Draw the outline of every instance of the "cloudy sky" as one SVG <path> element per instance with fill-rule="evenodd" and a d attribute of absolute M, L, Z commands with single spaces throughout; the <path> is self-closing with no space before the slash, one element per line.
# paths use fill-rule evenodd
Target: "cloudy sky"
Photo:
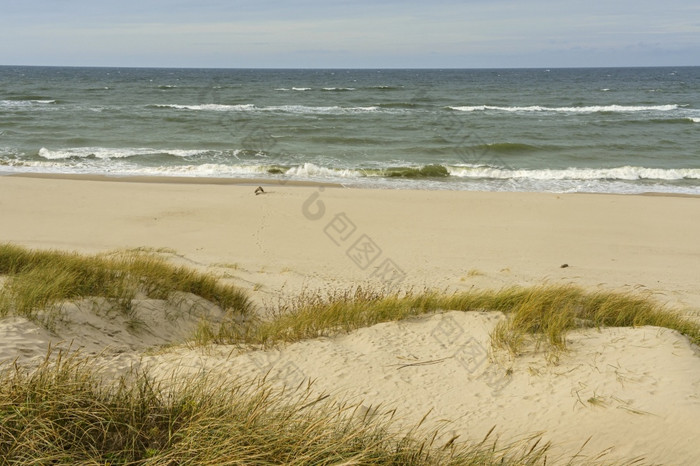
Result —
<path fill-rule="evenodd" d="M 700 2 L 696 0 L 371 0 L 242 0 L 0 0 L 0 64 L 11 65 L 141 66 L 172 67 L 375 68 L 443 68 L 700 65 Z"/>

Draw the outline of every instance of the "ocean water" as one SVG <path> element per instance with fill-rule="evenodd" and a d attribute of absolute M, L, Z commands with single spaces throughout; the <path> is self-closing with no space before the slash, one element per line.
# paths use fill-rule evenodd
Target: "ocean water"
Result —
<path fill-rule="evenodd" d="M 0 175 L 23 172 L 252 178 L 330 182 L 359 187 L 508 191 L 641 193 L 652 192 L 700 194 L 700 67 L 652 68 L 445 70 L 252 70 L 19 67 L 0 67 Z"/>

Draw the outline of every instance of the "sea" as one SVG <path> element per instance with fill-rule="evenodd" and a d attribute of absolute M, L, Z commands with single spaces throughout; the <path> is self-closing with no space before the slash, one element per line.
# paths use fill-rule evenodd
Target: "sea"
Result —
<path fill-rule="evenodd" d="M 364 188 L 501 191 L 700 194 L 700 67 L 522 69 L 176 69 L 1 66 L 0 71 L 0 174 L 37 173 L 125 176 L 206 177 L 265 180 L 271 182 L 310 181 Z"/>

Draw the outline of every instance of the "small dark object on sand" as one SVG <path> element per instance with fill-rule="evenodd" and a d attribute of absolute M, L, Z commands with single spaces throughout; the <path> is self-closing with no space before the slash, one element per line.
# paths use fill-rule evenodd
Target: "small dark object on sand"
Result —
<path fill-rule="evenodd" d="M 264 194 L 265 192 L 262 187 L 261 188 L 260 186 L 255 189 L 255 195 Z"/>
<path fill-rule="evenodd" d="M 559 267 L 561 268 L 565 268 L 569 267 L 569 265 L 565 263 L 566 264 L 563 264 Z"/>

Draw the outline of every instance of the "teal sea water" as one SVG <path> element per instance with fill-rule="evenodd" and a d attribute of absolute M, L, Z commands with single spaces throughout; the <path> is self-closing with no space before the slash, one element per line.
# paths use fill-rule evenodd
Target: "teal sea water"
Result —
<path fill-rule="evenodd" d="M 700 67 L 650 68 L 448 70 L 243 70 L 13 67 L 0 67 L 0 174 L 27 172 L 255 178 L 333 182 L 360 187 L 511 191 L 640 193 L 655 192 L 700 194 Z"/>

